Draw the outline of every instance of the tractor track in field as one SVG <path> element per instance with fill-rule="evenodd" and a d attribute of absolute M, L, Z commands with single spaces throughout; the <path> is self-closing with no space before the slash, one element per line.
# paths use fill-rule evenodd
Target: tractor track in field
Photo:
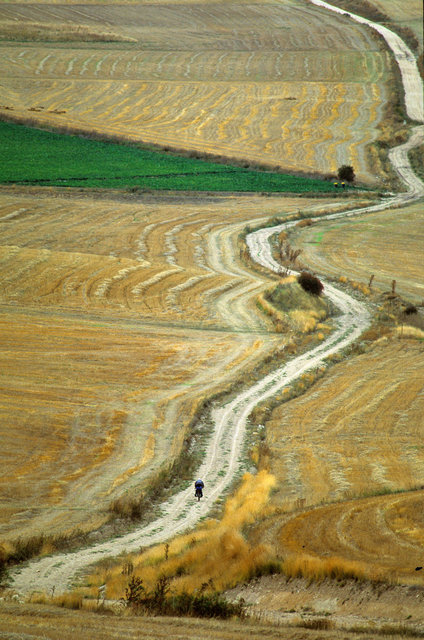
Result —
<path fill-rule="evenodd" d="M 365 305 L 324 281 L 326 295 L 341 312 L 336 320 L 337 328 L 325 341 L 311 350 L 295 358 L 257 382 L 223 405 L 212 409 L 214 429 L 207 445 L 204 461 L 195 474 L 208 480 L 204 501 L 199 503 L 193 500 L 193 490 L 191 486 L 181 491 L 162 504 L 162 514 L 151 523 L 125 535 L 75 552 L 45 557 L 18 568 L 11 574 L 11 587 L 19 594 L 28 595 L 35 591 L 62 593 L 70 588 L 78 576 L 92 564 L 104 557 L 137 550 L 141 547 L 163 542 L 193 527 L 208 513 L 215 502 L 227 489 L 240 469 L 240 461 L 247 419 L 256 404 L 280 391 L 308 370 L 315 368 L 328 356 L 344 348 L 355 340 L 369 324 L 369 314 Z M 373 212 L 412 202 L 424 196 L 424 184 L 413 172 L 407 156 L 408 150 L 422 143 L 424 136 L 424 125 L 414 127 L 408 142 L 391 150 L 390 157 L 394 167 L 406 185 L 407 190 L 365 208 L 319 217 L 321 221 Z M 350 13 L 351 18 L 377 29 L 385 37 L 401 69 L 408 115 L 417 122 L 423 122 L 422 85 L 412 54 L 399 37 L 387 29 Z M 279 273 L 282 267 L 273 259 L 269 241 L 272 235 L 294 224 L 290 222 L 271 228 L 261 229 L 248 235 L 246 239 L 252 258 L 264 267 Z M 344 14 L 348 13 L 319 0 L 311 0 L 314 4 Z"/>

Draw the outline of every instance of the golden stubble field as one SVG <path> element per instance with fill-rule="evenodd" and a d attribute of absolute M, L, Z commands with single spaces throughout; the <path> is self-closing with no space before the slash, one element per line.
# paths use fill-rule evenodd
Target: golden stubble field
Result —
<path fill-rule="evenodd" d="M 270 282 L 241 266 L 234 238 L 247 222 L 308 207 L 307 199 L 118 197 L 27 190 L 3 190 L 0 203 L 1 413 L 2 432 L 1 539 L 42 532 L 61 533 L 80 527 L 91 530 L 106 520 L 105 510 L 112 499 L 146 485 L 151 474 L 180 449 L 184 433 L 202 400 L 240 375 L 285 341 L 255 309 L 254 298 Z M 173 2 L 142 3 L 144 24 L 130 2 L 127 11 L 112 5 L 79 7 L 78 20 L 95 32 L 105 28 L 136 43 L 59 45 L 45 42 L 2 42 L 2 110 L 44 122 L 273 163 L 298 170 L 330 171 L 348 160 L 362 179 L 375 179 L 380 169 L 367 167 L 365 145 L 375 139 L 386 96 L 384 84 L 389 75 L 388 57 L 362 27 L 298 2 L 273 3 Z M 275 409 L 267 422 L 268 468 L 276 483 L 269 505 L 249 530 L 251 546 L 264 543 L 311 575 L 328 575 L 334 566 L 357 574 L 422 585 L 423 530 L 422 449 L 422 341 L 387 339 L 349 362 L 339 364 L 301 398 Z M 336 229 L 326 250 L 327 229 L 309 228 L 302 260 L 320 271 L 366 281 L 375 272 L 375 287 L 389 288 L 395 259 L 398 290 L 417 302 L 420 298 L 418 209 L 413 207 L 351 224 L 343 235 Z M 138 634 L 138 622 L 117 620 L 109 627 L 85 612 L 76 614 L 4 605 L 0 622 L 8 632 L 34 629 L 35 616 L 42 636 L 91 635 Z M 0 5 L 2 27 L 18 16 L 21 22 L 61 25 L 75 18 L 70 2 L 20 6 Z M 187 622 L 164 624 L 143 621 L 143 634 L 157 638 L 179 629 L 185 637 L 246 637 L 246 630 Z M 309 630 L 284 632 L 286 638 L 308 638 Z M 281 637 L 280 630 L 261 629 L 257 636 Z M 386 226 L 391 225 L 389 253 Z"/>
<path fill-rule="evenodd" d="M 424 449 L 423 445 L 424 421 L 424 349 L 422 341 L 392 337 L 376 343 L 370 351 L 336 365 L 305 395 L 275 409 L 266 425 L 266 442 L 269 447 L 268 469 L 278 480 L 272 498 L 272 505 L 284 514 L 267 521 L 262 533 L 269 542 L 273 539 L 283 557 L 288 555 L 314 572 L 314 561 L 317 570 L 339 565 L 370 578 L 422 584 L 422 576 L 415 568 L 422 565 L 424 542 Z"/>
<path fill-rule="evenodd" d="M 0 112 L 41 123 L 96 132 L 246 160 L 297 171 L 329 173 L 344 163 L 353 164 L 360 179 L 373 182 L 382 175 L 378 160 L 368 163 L 366 145 L 376 139 L 388 96 L 386 83 L 390 76 L 390 59 L 370 30 L 345 18 L 297 0 L 280 2 L 200 3 L 187 2 L 85 5 L 45 4 L 0 4 L 0 76 L 2 87 Z M 94 43 L 95 35 L 106 31 L 131 42 Z M 85 30 L 80 42 L 70 41 L 69 26 L 78 24 Z M 41 36 L 23 35 L 36 25 Z M 62 28 L 64 42 L 48 41 L 57 39 Z M 15 33 L 18 20 L 22 41 Z"/>
<path fill-rule="evenodd" d="M 346 220 L 323 222 L 302 230 L 298 228 L 292 237 L 293 245 L 302 247 L 301 259 L 313 269 L 337 278 L 343 276 L 367 285 L 373 275 L 372 286 L 373 290 L 390 291 L 394 279 L 396 282 L 395 289 L 405 300 L 415 304 L 421 304 L 424 300 L 424 265 L 422 260 L 424 243 L 423 223 L 424 219 L 422 202 L 413 205 L 359 217 L 354 220 Z"/>
<path fill-rule="evenodd" d="M 417 38 L 420 43 L 421 51 L 423 46 L 423 3 L 419 0 L 408 0 L 408 2 L 403 2 L 403 0 L 372 0 L 372 4 L 389 16 L 392 21 L 396 24 L 409 27 Z"/>
<path fill-rule="evenodd" d="M 114 640 L 118 638 L 125 640 L 160 640 L 168 638 L 183 638 L 187 640 L 260 640 L 264 638 L 272 640 L 364 640 L 364 633 L 334 630 L 325 630 L 290 627 L 269 622 L 203 620 L 201 619 L 158 617 L 125 617 L 105 616 L 94 613 L 75 611 L 44 606 L 1 604 L 0 630 L 5 631 L 9 636 L 26 634 L 35 640 L 74 640 L 77 636 L 78 640 Z M 390 633 L 391 640 L 402 640 L 404 633 Z"/>
<path fill-rule="evenodd" d="M 399 329 L 378 340 L 362 354 L 336 365 L 303 396 L 277 407 L 266 423 L 266 442 L 270 451 L 264 463 L 277 480 L 271 503 L 281 513 L 257 529 L 268 541 L 275 540 L 283 557 L 287 555 L 313 574 L 337 565 L 371 578 L 423 584 L 423 577 L 415 568 L 421 566 L 424 549 L 424 450 L 422 446 L 424 427 L 424 350 L 421 332 Z M 308 227 L 296 227 L 289 239 L 294 247 L 302 248 L 301 261 L 321 274 L 345 281 L 350 279 L 366 289 L 370 276 L 374 274 L 371 292 L 374 296 L 374 309 L 380 314 L 386 294 L 391 294 L 392 281 L 396 279 L 396 291 L 407 304 L 421 305 L 423 301 L 422 228 L 422 203 L 347 220 L 315 223 Z M 310 383 L 307 373 L 301 383 L 307 387 Z"/>
<path fill-rule="evenodd" d="M 105 520 L 107 506 L 115 498 L 146 484 L 151 474 L 178 454 L 188 427 L 202 401 L 248 369 L 285 341 L 255 309 L 255 297 L 270 281 L 248 272 L 238 261 L 237 235 L 249 221 L 265 219 L 282 211 L 296 211 L 309 203 L 304 199 L 214 197 L 210 198 L 107 196 L 74 195 L 30 190 L 4 190 L 0 202 L 0 294 L 1 316 L 0 376 L 1 450 L 1 538 L 8 539 L 49 531 L 50 535 L 78 528 L 93 529 Z M 309 202 L 315 209 L 324 203 Z"/>

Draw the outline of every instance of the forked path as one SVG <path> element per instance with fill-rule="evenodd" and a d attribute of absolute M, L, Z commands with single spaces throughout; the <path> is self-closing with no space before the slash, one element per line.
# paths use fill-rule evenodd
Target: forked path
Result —
<path fill-rule="evenodd" d="M 257 403 L 277 393 L 307 371 L 320 365 L 327 356 L 342 349 L 356 339 L 368 324 L 369 315 L 365 305 L 327 283 L 324 292 L 341 313 L 337 318 L 337 328 L 327 340 L 308 352 L 297 357 L 259 381 L 227 403 L 212 411 L 214 427 L 205 454 L 204 462 L 196 472 L 198 476 L 207 478 L 207 499 L 200 503 L 193 501 L 193 491 L 191 486 L 175 495 L 162 505 L 162 515 L 149 524 L 118 538 L 73 553 L 61 554 L 43 558 L 15 571 L 12 577 L 12 587 L 17 593 L 28 594 L 37 591 L 60 593 L 69 589 L 78 574 L 84 571 L 92 564 L 106 556 L 115 556 L 125 551 L 130 552 L 152 544 L 163 542 L 193 527 L 208 513 L 215 501 L 228 487 L 240 468 L 242 447 L 248 416 Z M 361 214 L 384 209 L 424 197 L 424 184 L 414 175 L 406 155 L 409 149 L 422 143 L 424 126 L 415 128 L 409 142 L 392 150 L 390 157 L 395 168 L 407 186 L 407 191 L 367 208 L 326 216 L 327 219 Z M 272 257 L 269 241 L 270 236 L 295 223 L 286 223 L 273 228 L 262 229 L 249 235 L 246 240 L 253 259 L 262 265 L 279 273 L 280 266 Z M 422 95 L 422 81 L 417 73 L 402 73 L 407 101 L 412 108 L 407 110 L 415 120 L 422 122 L 422 105 L 418 96 Z M 397 35 L 393 49 L 400 66 L 406 61 L 411 68 L 411 61 L 398 55 L 399 45 Z M 311 0 L 316 4 L 334 9 L 325 3 Z M 385 35 L 387 42 L 391 45 L 390 38 Z"/>

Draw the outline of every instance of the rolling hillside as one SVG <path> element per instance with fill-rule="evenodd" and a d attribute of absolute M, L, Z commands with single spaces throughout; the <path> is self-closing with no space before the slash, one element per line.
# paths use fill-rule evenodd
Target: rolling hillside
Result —
<path fill-rule="evenodd" d="M 423 332 L 398 326 L 386 303 L 394 279 L 403 305 L 415 304 L 414 316 L 422 317 L 422 201 L 412 202 L 421 185 L 405 194 L 412 204 L 376 211 L 359 217 L 300 224 L 278 240 L 303 249 L 298 262 L 344 289 L 344 307 L 362 314 L 353 330 L 372 324 L 353 349 L 338 353 L 292 382 L 293 394 L 281 384 L 278 397 L 266 398 L 277 364 L 304 363 L 315 356 L 307 350 L 325 344 L 346 309 L 337 310 L 314 331 L 295 334 L 263 312 L 263 293 L 282 280 L 249 252 L 244 235 L 256 226 L 353 208 L 358 201 L 348 192 L 338 199 L 263 195 L 200 195 L 1 186 L 0 191 L 0 458 L 0 558 L 12 557 L 33 536 L 45 564 L 20 566 L 13 575 L 25 585 L 0 602 L 0 634 L 30 634 L 33 638 L 100 637 L 168 637 L 177 630 L 185 637 L 238 638 L 244 637 L 349 638 L 383 632 L 393 638 L 424 633 L 423 410 Z M 368 28 L 302 0 L 271 1 L 148 0 L 140 2 L 0 3 L 0 114 L 26 122 L 188 150 L 314 174 L 334 172 L 342 163 L 353 164 L 360 181 L 381 185 L 385 173 L 375 154 L 370 162 L 369 145 L 388 133 L 383 120 L 395 86 L 390 53 Z M 105 624 L 99 586 L 118 601 L 131 575 L 153 578 L 167 569 L 174 586 L 196 584 L 196 589 L 235 588 L 227 597 L 245 596 L 257 623 L 152 619 L 138 620 L 127 607 Z M 248 446 L 240 455 L 238 475 L 226 493 L 193 505 L 185 498 L 206 451 L 205 433 L 225 432 L 220 443 L 210 438 L 215 460 L 210 479 L 224 476 L 235 460 L 219 465 L 220 451 L 238 438 L 242 414 L 248 425 Z M 182 536 L 149 548 L 130 538 L 147 512 L 153 536 L 175 497 L 174 517 L 199 526 Z M 74 556 L 56 556 L 55 537 L 68 535 L 82 531 L 101 564 L 87 578 L 87 559 L 76 579 Z M 57 596 L 55 603 L 95 610 L 71 612 L 51 605 L 56 587 L 47 580 L 57 570 L 66 589 L 71 575 L 85 589 Z M 157 499 L 168 495 L 169 468 L 176 461 L 172 489 L 180 491 L 159 507 Z M 121 543 L 120 558 L 111 559 L 107 543 Z M 30 595 L 49 606 L 23 601 Z M 415 4 L 405 19 L 417 20 Z M 125 554 L 127 536 L 135 555 Z M 257 244 L 257 255 L 265 254 L 265 244 Z"/>
<path fill-rule="evenodd" d="M 119 196 L 119 200 L 106 197 L 70 196 L 37 192 L 18 195 L 2 192 L 0 214 L 1 394 L 2 466 L 6 473 L 1 481 L 1 535 L 6 539 L 39 534 L 47 527 L 51 536 L 78 528 L 93 529 L 109 517 L 107 509 L 114 499 L 144 484 L 164 462 L 177 456 L 192 419 L 203 401 L 285 341 L 273 331 L 272 325 L 255 310 L 255 295 L 269 283 L 238 265 L 236 237 L 248 221 L 266 219 L 285 208 L 287 213 L 304 206 L 323 207 L 304 199 L 218 198 L 204 199 Z"/>
<path fill-rule="evenodd" d="M 354 164 L 361 179 L 371 183 L 381 175 L 378 163 L 369 164 L 365 147 L 379 136 L 378 125 L 382 118 L 388 94 L 385 84 L 390 76 L 390 59 L 371 32 L 340 17 L 307 4 L 286 0 L 279 3 L 199 3 L 186 2 L 128 4 L 118 7 L 112 3 L 79 7 L 45 4 L 0 5 L 0 21 L 3 25 L 0 74 L 3 89 L 0 112 L 37 122 L 204 152 L 282 167 L 287 170 L 328 173 L 345 163 Z M 111 43 L 79 42 L 66 42 L 66 25 L 76 23 L 96 31 L 107 30 L 135 41 L 128 43 Z M 20 41 L 6 27 L 18 19 L 23 33 L 26 24 L 46 25 L 44 41 L 31 39 Z M 64 43 L 49 42 L 49 31 L 63 29 Z"/>

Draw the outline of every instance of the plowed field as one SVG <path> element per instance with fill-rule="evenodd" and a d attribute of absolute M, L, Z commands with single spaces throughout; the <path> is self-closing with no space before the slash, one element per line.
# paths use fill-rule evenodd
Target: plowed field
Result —
<path fill-rule="evenodd" d="M 255 311 L 255 293 L 267 286 L 267 281 L 249 274 L 237 262 L 236 235 L 251 220 L 281 212 L 307 206 L 308 200 L 216 198 L 212 200 L 177 199 L 114 199 L 49 195 L 28 191 L 26 196 L 3 192 L 0 205 L 0 301 L 1 309 L 0 346 L 1 500 L 0 517 L 2 538 L 30 535 L 47 528 L 51 534 L 81 526 L 92 528 L 104 520 L 106 504 L 126 491 L 141 486 L 160 464 L 173 458 L 181 447 L 183 435 L 201 400 L 283 342 Z"/>
<path fill-rule="evenodd" d="M 122 136 L 132 140 L 141 140 L 281 166 L 290 170 L 329 172 L 347 162 L 355 166 L 358 176 L 373 181 L 379 169 L 367 166 L 365 145 L 376 138 L 386 98 L 385 84 L 389 73 L 389 58 L 366 28 L 338 16 L 316 7 L 290 0 L 282 3 L 167 3 L 115 6 L 85 6 L 9 4 L 0 6 L 0 19 L 6 39 L 1 43 L 0 77 L 2 84 L 1 108 L 7 113 L 41 122 Z M 48 25 L 54 25 L 56 30 L 67 24 L 79 24 L 94 30 L 106 30 L 134 39 L 135 43 L 53 43 L 48 41 Z M 15 21 L 47 25 L 45 42 L 7 41 L 7 23 Z"/>

